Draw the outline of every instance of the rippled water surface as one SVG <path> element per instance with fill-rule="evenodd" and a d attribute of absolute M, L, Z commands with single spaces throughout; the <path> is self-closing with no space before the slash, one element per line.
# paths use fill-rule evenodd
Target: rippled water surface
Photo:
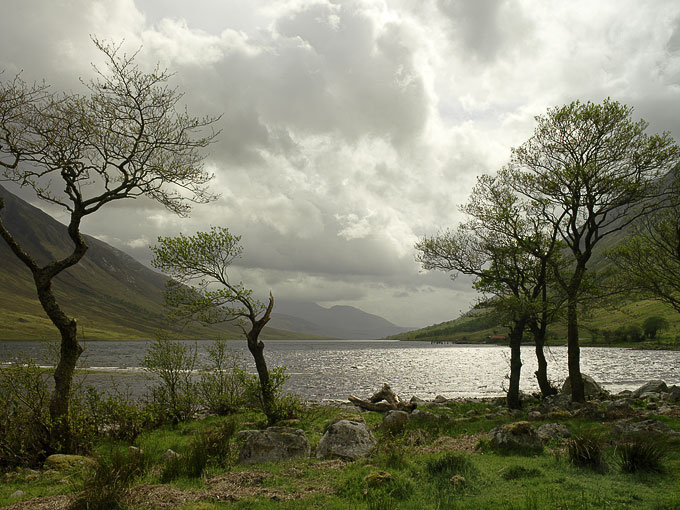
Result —
<path fill-rule="evenodd" d="M 428 399 L 440 394 L 447 397 L 494 396 L 503 394 L 509 367 L 509 351 L 507 347 L 478 345 L 470 346 L 447 344 L 439 345 L 417 342 L 381 341 L 315 341 L 266 340 L 265 354 L 269 367 L 285 365 L 291 377 L 285 388 L 311 400 L 346 399 L 348 395 L 368 396 L 378 389 L 383 382 L 389 382 L 397 393 L 408 399 L 412 394 Z M 581 349 L 582 372 L 592 376 L 608 390 L 615 392 L 625 389 L 634 389 L 651 379 L 662 379 L 668 384 L 680 384 L 680 351 L 640 351 L 612 348 L 585 347 Z M 110 383 L 112 376 L 131 387 L 136 393 L 142 393 L 148 383 L 140 367 L 148 343 L 132 341 L 89 342 L 80 365 L 96 372 L 88 376 L 88 383 L 103 387 Z M 44 344 L 27 342 L 1 342 L 0 347 L 0 361 L 9 362 L 23 353 L 45 364 L 49 363 Z M 566 347 L 553 347 L 548 350 L 549 378 L 560 382 L 567 376 Z M 528 391 L 538 389 L 533 374 L 536 369 L 534 350 L 528 346 L 522 349 L 523 362 L 521 388 Z M 244 341 L 232 341 L 228 345 L 243 356 L 254 372 L 254 367 Z M 197 342 L 200 357 L 205 359 L 205 348 L 210 342 Z"/>

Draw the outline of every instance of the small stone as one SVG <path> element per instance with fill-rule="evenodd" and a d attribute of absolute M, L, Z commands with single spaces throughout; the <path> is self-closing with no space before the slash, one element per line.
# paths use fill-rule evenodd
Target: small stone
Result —
<path fill-rule="evenodd" d="M 442 404 L 448 402 L 448 399 L 441 395 L 437 395 L 433 401 L 434 403 L 438 404 Z"/>
<path fill-rule="evenodd" d="M 13 493 L 10 496 L 11 499 L 18 499 L 23 498 L 26 494 L 24 491 L 18 490 Z"/>
<path fill-rule="evenodd" d="M 162 459 L 163 461 L 168 462 L 173 461 L 180 458 L 181 456 L 180 454 L 176 452 L 171 449 L 169 449 L 163 454 Z"/>
<path fill-rule="evenodd" d="M 542 414 L 538 411 L 530 411 L 527 416 L 529 421 L 537 421 L 542 419 Z"/>
<path fill-rule="evenodd" d="M 659 406 L 658 405 L 656 402 L 653 402 L 651 401 L 646 404 L 646 409 L 649 410 L 657 410 Z"/>
<path fill-rule="evenodd" d="M 378 487 L 386 484 L 392 481 L 393 476 L 389 473 L 381 470 L 370 473 L 364 477 L 364 481 L 365 481 L 368 487 Z"/>
<path fill-rule="evenodd" d="M 462 476 L 457 474 L 453 475 L 449 481 L 450 485 L 455 489 L 458 489 L 464 487 L 467 483 L 466 479 Z"/>

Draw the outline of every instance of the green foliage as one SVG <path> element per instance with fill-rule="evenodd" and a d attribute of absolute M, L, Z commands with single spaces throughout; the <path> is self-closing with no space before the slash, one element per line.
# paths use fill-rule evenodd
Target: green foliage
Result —
<path fill-rule="evenodd" d="M 303 414 L 305 409 L 300 397 L 294 394 L 283 391 L 283 386 L 289 377 L 286 373 L 286 366 L 279 366 L 269 371 L 269 381 L 268 392 L 272 402 L 266 402 L 264 398 L 264 393 L 261 382 L 256 376 L 250 375 L 247 381 L 247 394 L 250 401 L 255 402 L 267 415 L 270 425 L 282 420 L 297 418 Z"/>
<path fill-rule="evenodd" d="M 647 318 L 643 323 L 642 327 L 644 331 L 645 336 L 651 339 L 655 339 L 658 331 L 668 329 L 670 325 L 669 321 L 665 317 L 653 316 Z"/>
<path fill-rule="evenodd" d="M 0 368 L 0 466 L 38 465 L 50 449 L 49 441 L 51 424 L 49 413 L 49 391 L 47 381 L 50 376 L 30 359 Z"/>
<path fill-rule="evenodd" d="M 211 346 L 207 348 L 208 356 L 208 363 L 201 366 L 197 385 L 197 389 L 201 402 L 210 413 L 223 416 L 234 412 L 247 401 L 248 386 L 250 378 L 246 371 L 244 362 L 237 353 L 227 349 L 227 344 L 225 340 L 219 339 Z"/>
<path fill-rule="evenodd" d="M 453 452 L 449 451 L 428 460 L 425 465 L 426 470 L 430 475 L 438 477 L 444 477 L 448 479 L 455 475 L 459 475 L 467 478 L 474 478 L 478 473 L 477 469 L 470 459 L 469 455 L 457 452 Z"/>
<path fill-rule="evenodd" d="M 160 333 L 150 345 L 142 363 L 145 370 L 158 378 L 158 383 L 151 388 L 152 403 L 157 417 L 162 421 L 170 421 L 174 423 L 185 420 L 192 416 L 196 410 L 198 402 L 195 385 L 192 375 L 197 365 L 197 345 L 189 346 L 184 342 L 170 340 Z"/>
<path fill-rule="evenodd" d="M 516 465 L 510 467 L 503 471 L 502 478 L 506 480 L 516 480 L 520 479 L 537 477 L 542 475 L 541 470 L 536 468 L 528 468 L 520 465 Z"/>
<path fill-rule="evenodd" d="M 86 388 L 84 403 L 94 423 L 100 428 L 99 432 L 113 439 L 132 443 L 141 432 L 149 427 L 155 419 L 152 408 L 133 398 L 129 391 L 121 391 L 113 380 L 111 389 L 101 392 L 90 386 Z"/>
<path fill-rule="evenodd" d="M 638 436 L 630 438 L 621 445 L 617 446 L 616 450 L 620 460 L 620 464 L 622 471 L 626 473 L 647 472 L 660 472 L 664 471 L 663 460 L 666 454 L 665 445 L 655 439 Z"/>
<path fill-rule="evenodd" d="M 607 467 L 605 459 L 605 455 L 604 446 L 602 440 L 597 434 L 589 433 L 584 433 L 574 437 L 567 442 L 569 460 L 575 466 L 581 468 L 587 468 L 602 473 L 606 471 Z"/>
<path fill-rule="evenodd" d="M 122 451 L 117 448 L 113 448 L 108 455 L 98 455 L 95 459 L 95 465 L 86 472 L 83 482 L 83 490 L 71 508 L 75 510 L 104 510 L 124 508 L 123 499 L 126 489 L 145 471 L 145 458 L 139 451 Z"/>

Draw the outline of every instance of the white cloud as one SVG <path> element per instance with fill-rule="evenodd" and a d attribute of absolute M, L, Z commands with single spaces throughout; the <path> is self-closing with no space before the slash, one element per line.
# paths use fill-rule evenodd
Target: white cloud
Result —
<path fill-rule="evenodd" d="M 149 200 L 131 200 L 109 206 L 86 220 L 83 228 L 148 263 L 147 239 L 222 225 L 243 236 L 244 257 L 234 271 L 261 294 L 273 289 L 276 296 L 317 300 L 324 304 L 353 304 L 401 324 L 422 325 L 452 318 L 475 299 L 468 280 L 450 281 L 445 274 L 420 273 L 412 246 L 419 237 L 453 225 L 461 219 L 456 205 L 464 202 L 478 174 L 497 170 L 507 160 L 511 147 L 521 144 L 533 131 L 535 115 L 574 99 L 599 101 L 608 96 L 635 106 L 637 114 L 649 120 L 653 131 L 668 130 L 680 137 L 680 121 L 676 113 L 680 89 L 680 5 L 671 0 L 643 3 L 631 0 L 557 2 L 533 0 L 425 0 L 277 1 L 199 0 L 195 2 L 139 0 L 48 2 L 11 2 L 0 22 L 0 66 L 10 75 L 24 68 L 28 79 L 44 77 L 58 88 L 79 90 L 78 76 L 90 76 L 89 62 L 99 60 L 88 35 L 124 42 L 128 52 L 143 46 L 138 59 L 147 66 L 159 61 L 172 71 L 192 113 L 222 115 L 220 140 L 210 148 L 207 163 L 217 176 L 211 187 L 223 196 L 212 204 L 195 207 L 191 219 L 177 219 Z"/>

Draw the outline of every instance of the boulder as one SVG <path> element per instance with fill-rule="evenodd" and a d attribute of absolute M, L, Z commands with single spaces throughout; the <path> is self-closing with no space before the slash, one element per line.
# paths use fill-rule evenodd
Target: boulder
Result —
<path fill-rule="evenodd" d="M 537 421 L 542 419 L 543 417 L 540 411 L 529 411 L 527 415 L 528 420 L 531 421 Z"/>
<path fill-rule="evenodd" d="M 58 471 L 64 471 L 88 466 L 92 466 L 96 463 L 91 458 L 79 455 L 58 454 L 54 454 L 47 457 L 44 462 L 44 467 L 47 469 L 52 469 Z"/>
<path fill-rule="evenodd" d="M 637 389 L 633 391 L 632 396 L 635 398 L 642 398 L 643 395 L 647 393 L 664 393 L 668 391 L 668 388 L 665 382 L 661 380 L 652 380 Z"/>
<path fill-rule="evenodd" d="M 341 420 L 331 425 L 321 439 L 316 450 L 316 458 L 336 457 L 349 460 L 355 460 L 367 456 L 376 444 L 376 439 L 368 428 L 365 423 L 346 420 Z"/>
<path fill-rule="evenodd" d="M 364 481 L 368 487 L 379 487 L 389 483 L 394 479 L 390 473 L 380 470 L 369 473 L 369 474 L 364 477 Z"/>
<path fill-rule="evenodd" d="M 612 425 L 611 430 L 613 435 L 666 435 L 673 436 L 680 435 L 664 423 L 651 419 L 646 419 L 648 420 L 638 421 L 627 420 L 617 422 Z"/>
<path fill-rule="evenodd" d="M 667 396 L 666 397 L 667 402 L 671 402 L 675 403 L 680 402 L 680 387 L 675 385 L 670 387 L 669 387 Z"/>
<path fill-rule="evenodd" d="M 492 446 L 504 450 L 508 450 L 531 453 L 543 451 L 543 443 L 536 430 L 528 421 L 521 421 L 501 425 L 491 430 L 489 434 Z"/>
<path fill-rule="evenodd" d="M 21 490 L 18 490 L 14 492 L 8 497 L 11 499 L 18 499 L 23 498 L 26 494 L 25 492 Z"/>
<path fill-rule="evenodd" d="M 437 404 L 442 404 L 448 402 L 448 399 L 445 397 L 441 395 L 437 395 L 434 399 L 433 402 Z"/>
<path fill-rule="evenodd" d="M 586 397 L 593 397 L 604 393 L 603 388 L 591 377 L 585 374 L 581 374 L 583 379 L 584 387 L 584 392 Z M 561 390 L 563 394 L 571 395 L 571 384 L 570 377 L 568 376 L 563 385 Z"/>
<path fill-rule="evenodd" d="M 409 419 L 418 421 L 423 422 L 435 422 L 439 421 L 439 416 L 431 412 L 419 409 L 415 409 L 410 415 Z"/>
<path fill-rule="evenodd" d="M 402 411 L 393 410 L 387 412 L 384 416 L 382 424 L 382 428 L 387 431 L 393 433 L 397 433 L 401 431 L 405 426 L 409 419 L 409 413 Z"/>
<path fill-rule="evenodd" d="M 270 427 L 264 430 L 245 430 L 238 433 L 236 437 L 244 442 L 239 453 L 239 463 L 245 465 L 268 462 L 274 462 L 302 457 L 309 457 L 311 450 L 310 443 L 302 430 L 288 427 Z"/>
<path fill-rule="evenodd" d="M 566 425 L 558 423 L 547 423 L 542 425 L 538 428 L 537 432 L 540 438 L 545 441 L 552 439 L 565 439 L 571 437 L 570 431 Z"/>

